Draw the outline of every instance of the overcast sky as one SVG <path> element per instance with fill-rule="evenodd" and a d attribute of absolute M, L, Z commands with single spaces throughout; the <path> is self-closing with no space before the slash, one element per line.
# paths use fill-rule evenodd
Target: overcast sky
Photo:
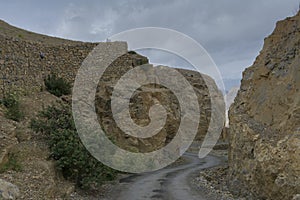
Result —
<path fill-rule="evenodd" d="M 300 0 L 228 0 L 224 1 L 220 0 L 153 0 L 149 1 L 127 0 L 113 1 L 91 0 L 49 0 L 45 1 L 39 0 L 12 0 L 6 1 L 2 0 L 0 4 L 0 18 L 13 25 L 32 31 L 49 35 L 71 39 L 86 41 L 102 41 L 114 34 L 133 28 L 149 26 L 169 28 L 179 31 L 191 37 L 201 44 L 208 52 L 216 63 L 225 79 L 239 79 L 243 70 L 252 64 L 262 47 L 263 39 L 273 31 L 276 21 L 283 19 L 296 13 Z M 151 62 L 184 67 L 185 62 L 164 53 L 146 52 L 142 52 L 149 56 Z"/>

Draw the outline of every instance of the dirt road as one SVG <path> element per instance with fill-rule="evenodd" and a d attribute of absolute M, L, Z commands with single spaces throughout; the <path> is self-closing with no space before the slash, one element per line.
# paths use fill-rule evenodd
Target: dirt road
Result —
<path fill-rule="evenodd" d="M 118 200 L 207 200 L 200 191 L 194 190 L 190 183 L 190 178 L 196 173 L 202 169 L 213 167 L 218 165 L 222 163 L 222 159 L 214 156 L 208 156 L 202 160 L 198 158 L 197 154 L 187 153 L 183 156 L 185 159 L 187 161 L 177 166 L 172 166 L 159 170 L 155 172 L 147 173 L 137 175 L 133 175 L 120 180 L 120 183 L 123 184 L 122 188 L 123 188 L 119 194 L 116 194 Z"/>

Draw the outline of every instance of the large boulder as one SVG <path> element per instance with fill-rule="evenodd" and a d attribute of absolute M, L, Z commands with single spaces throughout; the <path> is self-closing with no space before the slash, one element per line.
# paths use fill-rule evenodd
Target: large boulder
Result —
<path fill-rule="evenodd" d="M 10 199 L 12 200 L 17 198 L 18 196 L 19 198 L 20 193 L 18 187 L 14 185 L 13 184 L 8 182 L 1 179 L 0 180 L 0 199 Z"/>
<path fill-rule="evenodd" d="M 233 192 L 246 195 L 249 199 L 279 199 L 283 200 L 296 199 L 300 191 L 300 55 L 299 51 L 300 39 L 300 13 L 295 16 L 278 22 L 275 30 L 265 41 L 263 48 L 253 65 L 244 71 L 243 78 L 240 89 L 233 105 L 231 106 L 229 115 L 230 121 L 230 145 L 229 160 L 230 170 L 229 177 L 230 187 Z"/>

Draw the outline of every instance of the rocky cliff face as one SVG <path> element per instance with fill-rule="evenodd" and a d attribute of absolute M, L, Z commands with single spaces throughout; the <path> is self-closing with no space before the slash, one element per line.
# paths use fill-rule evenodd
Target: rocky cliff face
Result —
<path fill-rule="evenodd" d="M 134 152 L 150 152 L 161 148 L 170 142 L 177 132 L 180 124 L 181 113 L 180 112 L 180 106 L 177 98 L 169 89 L 159 85 L 160 80 L 156 80 L 158 84 L 143 86 L 133 93 L 130 102 L 130 113 L 132 118 L 135 123 L 141 126 L 145 126 L 149 124 L 150 120 L 149 115 L 149 108 L 158 102 L 163 105 L 167 112 L 167 119 L 163 129 L 154 136 L 149 138 L 138 138 L 127 135 L 118 127 L 112 115 L 111 106 L 111 97 L 114 87 L 122 76 L 127 72 L 137 66 L 148 63 L 148 59 L 137 54 L 127 54 L 122 56 L 109 66 L 100 80 L 96 96 L 96 107 L 100 122 L 105 131 L 106 131 L 117 145 L 127 150 Z M 214 92 L 210 94 L 207 87 L 201 74 L 197 72 L 188 70 L 177 69 L 189 82 L 193 87 L 197 96 L 200 109 L 200 121 L 196 138 L 198 140 L 203 139 L 207 131 L 211 116 L 211 112 L 210 95 L 216 98 L 222 99 L 222 94 L 218 89 L 215 83 L 211 78 L 207 77 L 207 79 L 212 86 L 214 86 Z M 223 108 L 221 102 L 218 108 L 221 116 L 225 117 Z M 143 76 L 143 71 L 141 71 L 139 75 Z"/>
<path fill-rule="evenodd" d="M 26 31 L 12 26 L 0 20 L 0 97 L 10 91 L 19 91 L 28 95 L 36 93 L 40 91 L 44 84 L 44 79 L 49 73 L 53 72 L 73 83 L 78 69 L 83 61 L 96 45 L 101 48 L 105 49 L 110 48 L 109 52 L 104 49 L 101 53 L 104 60 L 108 54 L 113 53 L 119 48 L 127 48 L 127 44 L 123 42 L 103 43 L 88 43 L 73 41 L 50 37 Z M 155 100 L 160 101 L 168 107 L 169 115 L 164 131 L 157 136 L 153 141 L 146 140 L 142 141 L 132 138 L 128 138 L 124 141 L 131 141 L 128 143 L 123 141 L 124 137 L 116 134 L 121 146 L 127 146 L 129 143 L 134 145 L 134 150 L 137 147 L 143 151 L 153 150 L 153 143 L 159 147 L 171 140 L 179 127 L 180 121 L 179 105 L 175 96 L 166 88 L 158 87 L 156 94 L 152 94 L 143 90 L 136 92 L 135 97 L 132 101 L 132 116 L 137 119 L 141 118 L 139 124 L 147 123 L 148 117 L 148 111 Z M 148 63 L 148 59 L 132 52 L 121 57 L 112 64 L 101 79 L 99 85 L 97 97 L 98 97 L 97 107 L 101 115 L 102 125 L 108 132 L 120 133 L 120 131 L 114 123 L 106 123 L 113 120 L 110 113 L 110 96 L 114 86 L 120 78 L 123 75 L 129 70 L 139 65 Z M 197 139 L 202 139 L 206 134 L 210 120 L 210 114 L 211 110 L 210 101 L 210 95 L 215 97 L 221 99 L 222 95 L 219 91 L 215 83 L 211 78 L 207 77 L 207 81 L 214 87 L 214 94 L 210 94 L 201 75 L 196 72 L 188 70 L 178 69 L 179 72 L 190 82 L 198 96 L 199 104 L 201 110 L 200 117 L 200 121 Z M 219 105 L 220 116 L 223 117 L 222 105 Z M 41 52 L 44 57 L 40 57 Z"/>
<path fill-rule="evenodd" d="M 16 28 L 0 21 L 0 99 L 5 92 L 19 91 L 22 108 L 25 113 L 24 121 L 16 122 L 6 119 L 4 115 L 5 109 L 0 106 L 0 167 L 7 163 L 9 153 L 13 151 L 22 160 L 22 170 L 0 173 L 0 178 L 15 184 L 20 188 L 20 199 L 32 198 L 36 199 L 47 198 L 52 199 L 66 197 L 73 190 L 71 183 L 62 181 L 57 175 L 52 161 L 48 160 L 49 152 L 47 145 L 37 139 L 33 132 L 28 128 L 30 119 L 35 116 L 43 108 L 53 103 L 58 99 L 46 91 L 40 91 L 44 84 L 43 80 L 49 73 L 53 72 L 70 81 L 74 80 L 76 73 L 82 62 L 93 48 L 97 45 L 102 45 L 110 51 L 101 51 L 104 60 L 107 54 L 114 53 L 114 48 L 125 48 L 127 44 L 123 42 L 109 43 L 87 43 L 71 41 L 40 35 Z M 130 111 L 133 119 L 138 125 L 143 125 L 149 122 L 148 110 L 157 101 L 164 105 L 168 113 L 167 123 L 159 134 L 149 139 L 143 139 L 126 136 L 114 123 L 110 109 L 110 97 L 114 86 L 122 75 L 136 66 L 148 63 L 148 59 L 140 55 L 131 52 L 122 56 L 110 65 L 99 82 L 98 91 L 96 95 L 96 106 L 101 124 L 119 146 L 130 151 L 148 152 L 162 147 L 172 139 L 178 128 L 180 115 L 178 102 L 175 96 L 166 88 L 156 85 L 148 85 L 135 92 L 130 103 Z M 223 97 L 212 79 L 207 78 L 215 88 L 215 92 L 210 94 L 200 74 L 193 71 L 178 69 L 194 88 L 197 95 L 200 109 L 200 121 L 197 139 L 202 139 L 206 133 L 210 119 L 211 112 L 210 95 L 219 98 Z M 156 88 L 155 93 L 148 92 L 152 87 Z M 220 116 L 222 117 L 224 113 L 220 104 Z M 40 58 L 40 52 L 44 54 L 44 58 Z M 24 90 L 26 95 L 22 96 Z"/>
<path fill-rule="evenodd" d="M 253 65 L 244 71 L 242 83 L 236 99 L 230 110 L 230 150 L 229 155 L 230 175 L 229 180 L 232 192 L 241 193 L 251 199 L 279 199 L 286 200 L 295 198 L 300 192 L 300 55 L 299 51 L 300 43 L 300 13 L 291 18 L 278 22 L 275 30 L 265 41 L 263 49 L 260 53 Z"/>

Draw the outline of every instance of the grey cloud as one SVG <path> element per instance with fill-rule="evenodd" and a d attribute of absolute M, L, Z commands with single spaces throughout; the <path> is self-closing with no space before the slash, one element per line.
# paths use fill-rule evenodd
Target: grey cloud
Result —
<path fill-rule="evenodd" d="M 119 32 L 133 28 L 149 26 L 153 26 L 169 28 L 179 31 L 190 36 L 203 45 L 211 55 L 219 67 L 222 73 L 225 78 L 241 78 L 241 71 L 252 63 L 262 46 L 264 37 L 270 34 L 274 28 L 275 22 L 293 14 L 298 7 L 299 0 L 254 0 L 250 1 L 230 0 L 226 1 L 206 0 L 200 0 L 196 1 L 188 0 L 159 0 L 145 1 L 135 0 L 113 1 L 99 1 L 95 0 L 85 1 L 70 1 L 72 0 L 60 1 L 56 0 L 50 1 L 8 1 L 1 3 L 0 12 L 0 17 L 18 26 L 38 32 L 73 39 L 87 41 L 99 41 L 104 40 L 108 37 Z M 153 62 L 166 62 L 178 66 L 185 64 L 178 59 L 162 54 L 149 53 L 143 52 L 153 57 Z"/>

